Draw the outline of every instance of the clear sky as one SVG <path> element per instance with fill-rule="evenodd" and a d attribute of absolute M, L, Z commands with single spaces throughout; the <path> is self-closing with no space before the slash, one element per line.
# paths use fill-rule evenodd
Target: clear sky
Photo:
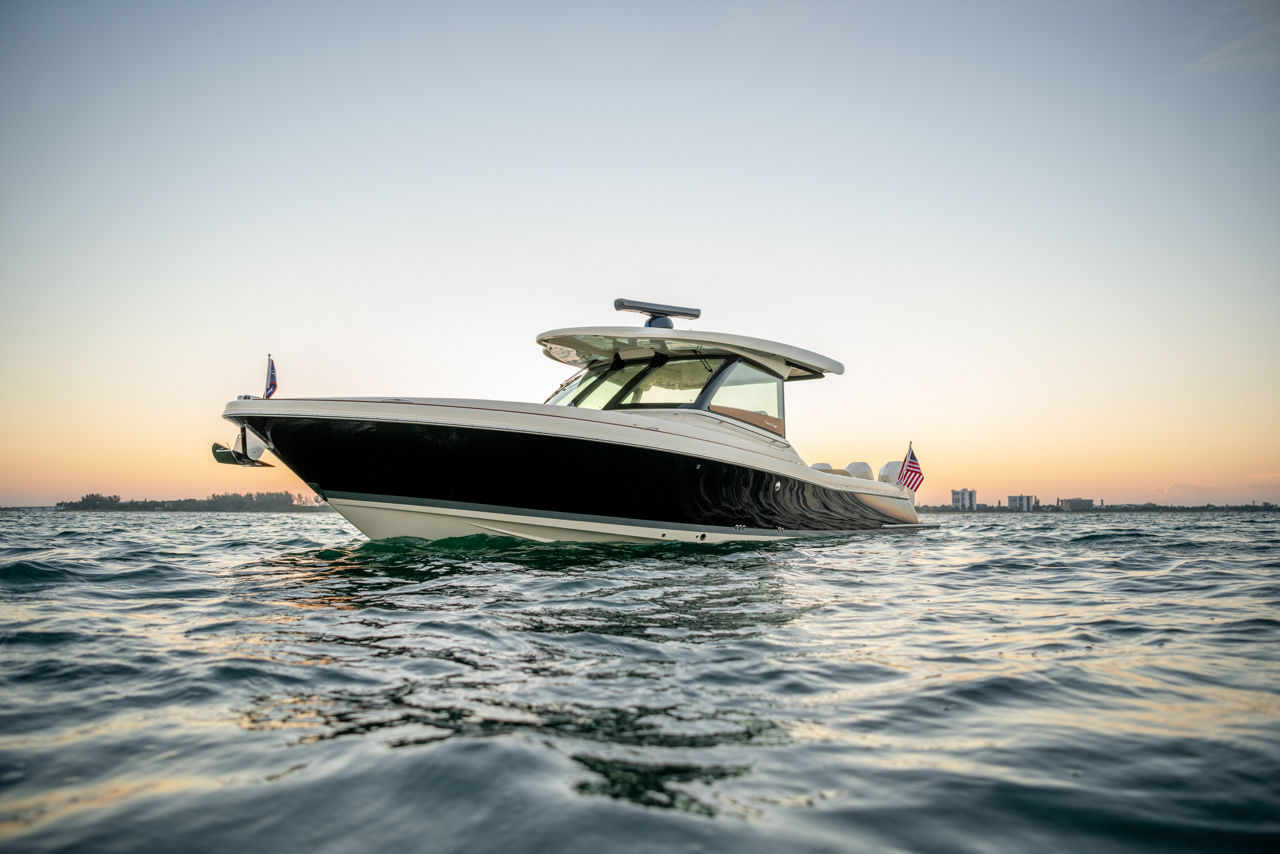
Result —
<path fill-rule="evenodd" d="M 532 343 L 546 328 L 618 323 L 615 296 L 702 307 L 694 327 L 782 340 L 844 361 L 846 375 L 791 387 L 788 434 L 807 461 L 884 463 L 913 441 L 927 476 L 919 500 L 937 504 L 965 486 L 992 504 L 1012 493 L 1174 503 L 1280 500 L 1280 2 L 1133 1 L 881 2 L 93 2 L 5 0 L 0 18 L 0 504 L 44 504 L 93 492 L 166 499 L 226 491 L 305 490 L 287 471 L 217 466 L 208 447 L 233 435 L 220 410 L 236 393 L 261 393 L 266 352 L 276 355 L 282 397 L 339 394 L 543 399 L 566 374 Z"/>

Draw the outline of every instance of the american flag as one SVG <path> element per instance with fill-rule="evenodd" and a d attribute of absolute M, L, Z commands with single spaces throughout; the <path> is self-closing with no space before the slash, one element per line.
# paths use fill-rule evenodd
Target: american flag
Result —
<path fill-rule="evenodd" d="M 266 386 L 263 397 L 265 399 L 269 398 L 274 394 L 277 389 L 277 382 L 276 371 L 272 357 L 269 354 L 267 371 Z"/>
<path fill-rule="evenodd" d="M 898 483 L 915 492 L 923 481 L 923 473 L 918 461 L 910 445 L 900 469 L 898 477 Z"/>

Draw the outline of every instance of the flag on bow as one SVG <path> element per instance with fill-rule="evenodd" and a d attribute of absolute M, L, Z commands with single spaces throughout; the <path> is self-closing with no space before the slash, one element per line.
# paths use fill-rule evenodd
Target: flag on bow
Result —
<path fill-rule="evenodd" d="M 899 484 L 915 492 L 923 481 L 923 472 L 909 442 L 909 448 L 906 456 L 900 468 L 897 480 Z"/>
<path fill-rule="evenodd" d="M 276 371 L 273 360 L 269 353 L 267 370 L 266 385 L 263 398 L 268 399 L 274 394 L 277 389 L 277 382 Z"/>

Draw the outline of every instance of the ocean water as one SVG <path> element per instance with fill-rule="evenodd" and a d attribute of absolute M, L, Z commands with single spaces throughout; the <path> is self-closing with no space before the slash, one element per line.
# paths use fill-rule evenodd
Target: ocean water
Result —
<path fill-rule="evenodd" d="M 940 516 L 938 531 L 732 546 L 537 545 L 505 540 L 367 542 L 335 514 L 111 514 L 23 511 L 0 514 L 0 849 L 16 851 L 393 851 L 480 852 L 1177 851 L 1280 850 L 1280 513 Z"/>

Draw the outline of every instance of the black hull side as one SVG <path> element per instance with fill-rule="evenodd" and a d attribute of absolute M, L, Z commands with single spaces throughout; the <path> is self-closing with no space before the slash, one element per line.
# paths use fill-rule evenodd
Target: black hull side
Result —
<path fill-rule="evenodd" d="M 855 494 L 738 465 L 676 453 L 577 438 L 473 427 L 331 418 L 246 416 L 240 419 L 265 439 L 280 461 L 324 495 L 345 493 L 421 502 L 440 502 L 639 521 L 656 524 L 789 531 L 851 531 L 908 523 L 871 506 Z"/>

